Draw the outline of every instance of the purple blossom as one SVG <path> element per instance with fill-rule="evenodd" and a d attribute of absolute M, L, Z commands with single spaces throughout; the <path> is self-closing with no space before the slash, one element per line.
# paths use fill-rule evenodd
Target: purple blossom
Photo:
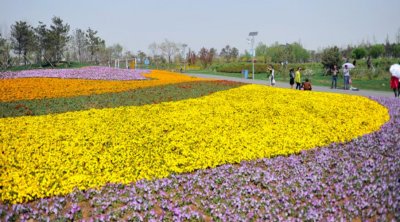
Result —
<path fill-rule="evenodd" d="M 74 69 L 46 69 L 26 70 L 15 72 L 8 71 L 6 72 L 0 72 L 0 79 L 26 78 L 38 77 L 53 78 L 76 79 L 106 80 L 142 80 L 147 79 L 141 75 L 149 72 L 149 70 L 127 69 L 112 68 L 108 67 L 94 66 L 85 67 Z"/>

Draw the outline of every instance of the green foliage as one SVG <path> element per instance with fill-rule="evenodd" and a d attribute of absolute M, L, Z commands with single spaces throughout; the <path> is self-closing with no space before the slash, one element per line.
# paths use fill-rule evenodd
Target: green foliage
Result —
<path fill-rule="evenodd" d="M 369 55 L 373 58 L 377 58 L 384 54 L 385 50 L 385 49 L 384 45 L 380 44 L 376 44 L 371 47 L 369 51 Z"/>
<path fill-rule="evenodd" d="M 301 44 L 297 43 L 287 44 L 280 44 L 277 42 L 268 47 L 264 43 L 259 43 L 256 49 L 256 56 L 261 57 L 263 60 L 258 59 L 258 61 L 261 61 L 265 63 L 270 62 L 278 63 L 287 61 L 291 63 L 298 62 L 306 62 L 310 58 L 310 54 L 307 50 L 303 48 Z"/>
<path fill-rule="evenodd" d="M 0 35 L 0 70 L 4 70 L 11 66 L 11 58 L 10 53 L 11 47 L 7 39 L 3 38 L 1 34 Z"/>
<path fill-rule="evenodd" d="M 338 47 L 335 46 L 330 48 L 325 49 L 322 53 L 321 60 L 322 65 L 323 63 L 324 68 L 330 68 L 334 66 L 332 65 L 337 65 L 341 64 L 341 55 Z"/>
<path fill-rule="evenodd" d="M 27 22 L 23 21 L 18 21 L 13 25 L 11 27 L 11 40 L 14 51 L 20 58 L 22 54 L 23 56 L 25 64 L 26 65 L 27 63 L 27 56 L 29 52 L 33 51 L 35 43 L 35 37 L 33 29 Z"/>
<path fill-rule="evenodd" d="M 252 63 L 231 63 L 229 64 L 222 64 L 214 66 L 213 67 L 217 72 L 236 73 L 241 73 L 243 69 L 244 70 L 249 70 L 250 73 L 252 69 Z M 256 63 L 255 64 L 255 73 L 265 73 L 269 65 L 268 64 Z"/>
<path fill-rule="evenodd" d="M 225 90 L 243 85 L 243 83 L 224 81 L 203 81 L 199 82 L 191 82 L 144 88 L 137 89 L 124 92 L 99 94 L 87 96 L 81 96 L 65 98 L 60 98 L 42 99 L 6 102 L 0 103 L 0 117 L 12 117 L 30 115 L 45 115 L 53 113 L 61 113 L 71 111 L 87 110 L 94 108 L 98 109 L 105 108 L 110 108 L 122 106 L 137 106 L 172 101 L 185 100 L 183 99 L 195 98 L 219 91 Z"/>
<path fill-rule="evenodd" d="M 352 58 L 359 59 L 364 58 L 367 54 L 367 50 L 363 47 L 359 47 L 352 50 Z"/>
<path fill-rule="evenodd" d="M 99 58 L 95 57 L 96 53 L 100 51 L 101 47 L 105 47 L 105 41 L 100 38 L 101 37 L 96 36 L 97 32 L 98 31 L 93 30 L 90 28 L 89 27 L 86 33 L 86 37 L 88 42 L 88 48 L 90 53 L 91 59 L 89 60 L 93 61 L 93 59 L 96 63 L 97 65 L 98 61 L 98 59 Z M 119 47 L 121 48 L 120 50 L 122 53 L 122 46 Z"/>
<path fill-rule="evenodd" d="M 236 61 L 237 57 L 238 57 L 239 53 L 238 49 L 234 47 L 232 48 L 228 45 L 220 51 L 220 56 L 224 58 L 226 62 Z"/>
<path fill-rule="evenodd" d="M 393 46 L 392 51 L 394 57 L 400 57 L 400 44 L 397 44 Z"/>

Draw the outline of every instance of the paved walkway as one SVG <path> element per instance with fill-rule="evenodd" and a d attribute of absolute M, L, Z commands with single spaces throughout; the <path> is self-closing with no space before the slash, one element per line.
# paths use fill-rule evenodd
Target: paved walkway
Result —
<path fill-rule="evenodd" d="M 312 86 L 314 91 L 326 92 L 337 93 L 348 94 L 359 95 L 369 97 L 367 96 L 388 97 L 394 97 L 394 93 L 392 92 L 379 91 L 365 90 L 360 89 L 359 91 L 355 91 L 339 89 L 330 89 L 330 87 L 320 86 Z M 265 85 L 269 85 L 269 82 L 264 80 L 256 80 L 240 78 L 223 76 L 207 74 L 199 74 L 189 73 L 191 74 L 186 74 L 188 75 L 197 77 L 214 79 L 225 80 L 240 82 L 255 84 Z M 290 88 L 290 86 L 288 82 L 276 82 L 276 83 L 275 87 L 284 88 Z"/>

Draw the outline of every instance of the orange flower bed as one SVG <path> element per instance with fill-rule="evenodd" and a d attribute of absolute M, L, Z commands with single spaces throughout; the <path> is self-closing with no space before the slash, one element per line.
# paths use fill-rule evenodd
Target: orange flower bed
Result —
<path fill-rule="evenodd" d="M 30 78 L 8 79 L 0 79 L 0 102 L 23 100 L 27 100 L 47 98 L 68 97 L 116 92 L 120 92 L 140 88 L 184 82 L 201 81 L 205 79 L 192 77 L 176 73 L 165 71 L 156 70 L 143 75 L 150 80 L 118 81 L 93 80 L 75 79 L 42 78 Z"/>

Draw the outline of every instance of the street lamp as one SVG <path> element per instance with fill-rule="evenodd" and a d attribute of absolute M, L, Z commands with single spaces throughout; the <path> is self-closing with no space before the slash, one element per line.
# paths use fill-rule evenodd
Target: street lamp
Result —
<path fill-rule="evenodd" d="M 253 80 L 255 79 L 254 74 L 255 70 L 254 72 L 254 63 L 255 57 L 254 42 L 255 41 L 254 37 L 257 36 L 258 32 L 250 32 L 249 35 L 251 38 L 251 51 L 253 59 L 252 60 L 252 76 Z"/>

